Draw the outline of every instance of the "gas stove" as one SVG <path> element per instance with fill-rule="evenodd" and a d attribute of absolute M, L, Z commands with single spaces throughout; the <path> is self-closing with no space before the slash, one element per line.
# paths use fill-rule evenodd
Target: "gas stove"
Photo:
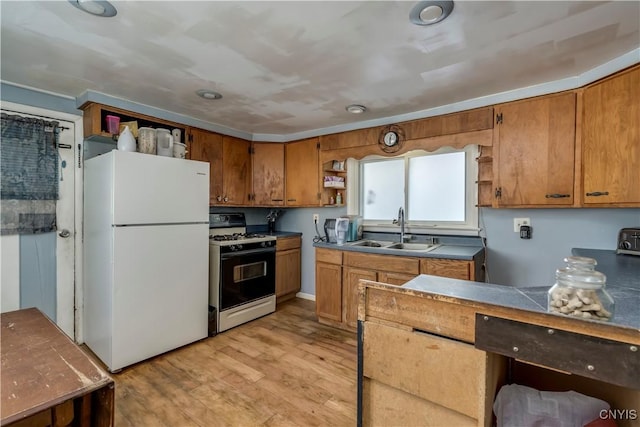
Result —
<path fill-rule="evenodd" d="M 275 236 L 247 232 L 244 213 L 235 212 L 233 213 L 210 213 L 209 248 L 209 299 L 210 313 L 216 313 L 214 322 L 210 324 L 210 335 L 221 332 L 275 311 L 276 302 L 275 291 Z"/>
<path fill-rule="evenodd" d="M 256 233 L 248 233 L 246 230 L 246 221 L 243 213 L 215 213 L 209 215 L 210 221 L 209 236 L 210 244 L 220 246 L 258 247 L 268 247 L 275 246 L 276 237 L 268 235 Z M 270 244 L 258 245 L 252 245 L 255 243 L 262 243 L 265 242 L 270 242 Z"/>

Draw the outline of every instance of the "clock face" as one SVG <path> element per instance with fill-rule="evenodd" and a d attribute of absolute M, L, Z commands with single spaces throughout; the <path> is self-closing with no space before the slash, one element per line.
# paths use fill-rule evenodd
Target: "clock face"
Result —
<path fill-rule="evenodd" d="M 395 132 L 391 131 L 388 131 L 384 136 L 384 140 L 383 138 L 384 143 L 387 147 L 391 147 L 397 144 L 398 140 L 398 136 Z"/>

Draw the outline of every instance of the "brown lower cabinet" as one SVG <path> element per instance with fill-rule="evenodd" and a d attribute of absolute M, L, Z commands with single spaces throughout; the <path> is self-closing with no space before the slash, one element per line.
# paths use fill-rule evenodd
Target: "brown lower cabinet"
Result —
<path fill-rule="evenodd" d="M 504 363 L 502 357 L 476 349 L 473 345 L 414 330 L 372 322 L 363 322 L 365 339 L 363 349 L 363 396 L 362 425 L 414 425 L 475 427 L 490 426 L 491 408 L 482 403 L 493 400 L 500 372 L 493 368 Z"/>
<path fill-rule="evenodd" d="M 316 248 L 316 314 L 320 322 L 347 329 L 355 330 L 357 326 L 358 294 L 358 284 L 361 279 L 381 282 L 399 286 L 421 274 L 427 274 L 466 280 L 482 280 L 479 268 L 481 264 L 473 261 L 448 259 L 408 257 L 376 254 L 320 248 Z"/>
<path fill-rule="evenodd" d="M 497 424 L 492 412 L 493 402 L 502 385 L 514 383 L 546 391 L 574 391 L 607 401 L 616 412 L 615 424 L 622 427 L 638 426 L 636 409 L 640 402 L 640 392 L 635 351 L 640 344 L 640 337 L 633 328 L 600 322 L 585 322 L 546 313 L 469 300 L 453 292 L 445 297 L 440 294 L 397 287 L 375 282 L 366 282 L 359 288 L 362 304 L 359 315 L 362 327 L 358 337 L 361 362 L 358 425 L 440 426 L 490 427 Z"/>
<path fill-rule="evenodd" d="M 285 301 L 294 297 L 301 287 L 301 236 L 292 236 L 288 237 L 278 238 L 276 242 L 276 294 L 277 302 Z"/>

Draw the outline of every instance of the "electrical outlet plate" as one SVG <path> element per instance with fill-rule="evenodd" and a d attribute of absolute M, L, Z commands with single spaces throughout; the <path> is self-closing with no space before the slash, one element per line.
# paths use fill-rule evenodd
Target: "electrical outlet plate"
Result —
<path fill-rule="evenodd" d="M 531 226 L 530 218 L 514 218 L 514 232 L 520 233 L 520 227 L 524 225 Z"/>
<path fill-rule="evenodd" d="M 316 224 L 319 220 L 319 214 L 313 214 L 313 220 Z"/>

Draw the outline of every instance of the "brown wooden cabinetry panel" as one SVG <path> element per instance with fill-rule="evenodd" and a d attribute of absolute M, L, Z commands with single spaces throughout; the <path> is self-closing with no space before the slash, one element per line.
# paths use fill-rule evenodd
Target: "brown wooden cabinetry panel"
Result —
<path fill-rule="evenodd" d="M 254 142 L 252 149 L 252 173 L 253 179 L 252 201 L 254 205 L 267 206 L 284 206 L 284 144 L 278 143 L 264 143 Z"/>
<path fill-rule="evenodd" d="M 285 144 L 286 190 L 286 200 L 285 202 L 287 206 L 316 206 L 320 205 L 319 190 L 319 147 L 318 137 L 316 137 Z"/>
<path fill-rule="evenodd" d="M 475 261 L 431 258 L 418 258 L 399 256 L 375 254 L 353 251 L 345 251 L 322 248 L 316 248 L 316 305 L 321 300 L 323 307 L 329 304 L 329 300 L 334 308 L 341 305 L 341 316 L 339 320 L 335 312 L 330 319 L 334 321 L 332 325 L 348 329 L 355 329 L 357 325 L 358 295 L 358 286 L 360 279 L 375 281 L 400 286 L 413 279 L 421 273 L 466 280 L 476 280 Z M 338 272 L 337 268 L 327 269 L 332 263 L 336 267 L 342 266 L 342 274 L 340 278 L 333 277 L 329 280 L 326 276 L 331 275 L 335 276 Z M 338 287 L 334 280 L 340 280 L 341 285 L 341 304 L 337 303 Z M 320 319 L 327 316 L 321 314 L 329 310 L 322 308 L 317 312 Z"/>
<path fill-rule="evenodd" d="M 569 206 L 573 205 L 574 175 L 575 120 L 576 97 L 574 92 L 499 105 L 495 109 L 497 123 L 494 128 L 494 174 L 495 200 L 497 206 Z"/>
<path fill-rule="evenodd" d="M 344 267 L 342 280 L 343 284 L 342 294 L 343 302 L 343 321 L 348 327 L 355 328 L 357 324 L 358 296 L 358 284 L 360 279 L 363 279 L 375 281 L 377 280 L 377 272 L 375 271 L 358 268 Z"/>
<path fill-rule="evenodd" d="M 223 190 L 224 188 L 223 201 L 225 205 L 249 205 L 249 195 L 251 191 L 251 171 L 250 142 L 245 140 L 224 135 L 222 138 L 223 142 Z"/>
<path fill-rule="evenodd" d="M 138 127 L 166 128 L 170 130 L 176 128 L 180 129 L 182 137 L 185 138 L 187 129 L 185 125 L 170 121 L 130 111 L 115 107 L 90 102 L 84 104 L 80 107 L 83 111 L 83 130 L 85 138 L 92 135 L 112 136 L 107 132 L 106 119 L 106 115 L 114 115 L 120 118 L 120 123 L 135 121 Z M 181 140 L 176 142 L 185 142 Z"/>
<path fill-rule="evenodd" d="M 316 262 L 321 262 L 333 264 L 342 265 L 343 251 L 320 248 L 316 248 Z"/>
<path fill-rule="evenodd" d="M 342 267 L 339 265 L 320 262 L 316 262 L 316 273 L 315 277 L 316 295 L 316 315 L 320 318 L 325 318 L 338 322 L 342 322 Z"/>
<path fill-rule="evenodd" d="M 493 107 L 484 108 L 473 110 L 416 120 L 398 124 L 405 129 L 406 139 L 415 139 L 428 138 L 437 136 L 491 129 L 493 126 Z"/>
<path fill-rule="evenodd" d="M 420 273 L 463 280 L 475 280 L 474 270 L 472 261 L 446 259 L 430 258 L 424 258 L 420 260 Z"/>
<path fill-rule="evenodd" d="M 582 144 L 582 172 L 583 186 L 582 201 L 585 206 L 611 205 L 631 206 L 640 206 L 640 66 L 629 71 L 586 88 L 583 97 Z"/>
<path fill-rule="evenodd" d="M 413 279 L 418 275 L 414 274 L 410 274 L 389 272 L 378 272 L 378 276 L 377 280 L 380 282 L 400 286 Z"/>
<path fill-rule="evenodd" d="M 280 302 L 288 299 L 294 297 L 296 293 L 300 291 L 301 285 L 301 236 L 292 236 L 290 237 L 279 237 L 276 242 L 276 293 L 277 301 Z"/>
<path fill-rule="evenodd" d="M 476 349 L 471 345 L 416 331 L 412 331 L 366 321 L 364 327 L 364 376 L 403 391 L 419 398 L 449 409 L 457 413 L 476 420 L 481 419 L 483 424 L 485 415 L 479 402 L 485 397 L 485 385 L 487 370 L 488 354 Z M 468 425 L 481 424 L 477 422 Z"/>
<path fill-rule="evenodd" d="M 357 267 L 371 269 L 388 272 L 393 272 L 417 275 L 419 274 L 419 262 L 418 258 L 401 257 L 390 255 L 382 255 L 357 252 L 351 252 L 345 251 L 343 263 L 347 266 Z"/>
<path fill-rule="evenodd" d="M 302 247 L 301 246 L 301 236 L 291 236 L 289 237 L 278 237 L 276 241 L 276 250 L 281 251 L 298 248 Z"/>
<path fill-rule="evenodd" d="M 204 161 L 210 163 L 210 205 L 222 202 L 223 190 L 223 162 L 222 135 L 211 132 L 198 129 L 192 127 L 188 141 L 188 145 L 187 149 L 189 158 L 192 160 Z"/>

